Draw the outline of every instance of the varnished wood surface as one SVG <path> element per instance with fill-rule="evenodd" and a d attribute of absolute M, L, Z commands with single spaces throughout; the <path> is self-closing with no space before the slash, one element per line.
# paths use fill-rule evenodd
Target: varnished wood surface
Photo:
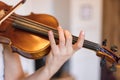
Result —
<path fill-rule="evenodd" d="M 116 45 L 118 48 L 118 52 L 117 52 L 120 56 L 120 49 L 119 51 L 120 47 L 120 0 L 103 0 L 103 5 L 104 3 L 103 8 L 103 32 L 102 37 L 103 35 L 103 41 L 105 39 L 109 40 L 107 42 L 107 46 L 110 47 L 112 45 Z M 117 79 L 115 80 L 120 80 L 120 66 L 118 66 L 117 69 L 117 71 L 113 73 L 113 74 L 112 77 L 113 76 Z M 107 74 L 106 75 L 105 73 L 106 77 L 111 77 L 111 75 Z M 110 79 L 112 80 L 112 78 Z"/>

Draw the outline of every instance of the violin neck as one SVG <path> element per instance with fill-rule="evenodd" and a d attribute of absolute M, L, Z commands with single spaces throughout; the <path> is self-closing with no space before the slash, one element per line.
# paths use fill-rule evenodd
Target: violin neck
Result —
<path fill-rule="evenodd" d="M 97 51 L 101 48 L 99 44 L 86 40 L 84 40 L 83 47 L 91 50 Z M 72 34 L 73 41 L 72 42 L 73 44 L 77 42 L 78 38 L 79 37 L 77 37 L 73 35 Z M 58 41 L 59 37 L 58 39 L 58 35 L 57 31 L 53 31 L 55 39 L 57 39 Z"/>
<path fill-rule="evenodd" d="M 86 40 L 84 40 L 83 47 L 89 49 L 96 51 L 97 51 L 101 48 L 99 44 Z M 73 37 L 73 45 L 78 39 L 78 37 L 74 36 Z"/>
<path fill-rule="evenodd" d="M 55 39 L 58 40 L 59 39 L 58 35 L 58 31 L 57 30 L 46 25 L 35 22 L 31 24 L 31 22 L 29 23 L 30 22 L 25 23 L 27 22 L 23 22 L 16 20 L 18 21 L 15 20 L 13 24 L 14 27 L 20 29 L 33 33 L 40 35 L 42 35 L 48 37 L 48 31 L 51 30 L 53 31 Z M 97 51 L 101 48 L 99 44 L 86 40 L 84 40 L 83 47 L 89 49 L 96 51 Z M 78 37 L 74 36 L 73 37 L 72 35 L 73 39 L 73 45 L 76 41 L 77 43 Z"/>

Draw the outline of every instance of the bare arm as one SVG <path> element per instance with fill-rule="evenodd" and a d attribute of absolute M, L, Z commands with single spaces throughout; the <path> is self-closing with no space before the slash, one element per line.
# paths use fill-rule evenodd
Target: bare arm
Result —
<path fill-rule="evenodd" d="M 4 57 L 4 69 L 5 67 L 4 71 L 5 77 L 4 75 L 5 80 L 19 80 L 23 78 L 24 78 L 24 74 L 21 64 L 19 57 L 20 56 L 16 53 L 12 53 L 10 46 L 6 45 L 2 46 L 4 47 L 3 53 Z"/>

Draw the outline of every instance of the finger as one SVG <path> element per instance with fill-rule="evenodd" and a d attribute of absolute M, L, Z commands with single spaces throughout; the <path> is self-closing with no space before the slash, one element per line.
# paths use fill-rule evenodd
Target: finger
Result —
<path fill-rule="evenodd" d="M 65 31 L 66 42 L 66 46 L 71 47 L 72 45 L 72 36 L 70 32 L 66 30 Z"/>
<path fill-rule="evenodd" d="M 5 11 L 4 10 L 0 10 L 0 18 L 1 18 L 5 15 Z"/>
<path fill-rule="evenodd" d="M 6 38 L 7 37 L 0 36 L 0 43 L 10 45 L 11 43 L 10 39 Z"/>
<path fill-rule="evenodd" d="M 58 27 L 59 40 L 59 45 L 60 47 L 64 47 L 65 45 L 65 41 L 64 30 L 60 27 Z"/>
<path fill-rule="evenodd" d="M 4 44 L 3 47 L 4 51 L 3 49 L 3 54 L 5 52 L 6 53 L 10 53 L 8 54 L 12 53 L 12 49 L 11 49 L 10 45 L 8 45 Z"/>
<path fill-rule="evenodd" d="M 85 36 L 83 31 L 81 31 L 78 38 L 77 42 L 73 45 L 73 49 L 76 51 L 80 49 L 81 48 L 82 48 L 84 41 Z"/>
<path fill-rule="evenodd" d="M 53 49 L 56 47 L 56 44 L 53 33 L 52 31 L 48 31 L 48 35 L 50 42 L 52 50 Z"/>

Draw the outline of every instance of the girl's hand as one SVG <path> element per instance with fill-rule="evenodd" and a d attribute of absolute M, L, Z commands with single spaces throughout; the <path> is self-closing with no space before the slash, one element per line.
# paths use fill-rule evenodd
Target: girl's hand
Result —
<path fill-rule="evenodd" d="M 71 56 L 78 50 L 82 48 L 84 40 L 84 33 L 85 32 L 81 31 L 79 37 L 78 36 L 78 40 L 73 46 L 72 41 L 72 36 L 69 31 L 65 30 L 65 31 L 60 27 L 58 28 L 59 40 L 59 44 L 57 45 L 55 41 L 54 36 L 52 31 L 49 31 L 48 34 L 51 45 L 51 50 L 49 54 L 47 56 L 46 61 L 46 65 L 45 65 L 52 77 L 52 74 L 56 73 L 57 70 L 58 72 L 58 70 Z"/>

